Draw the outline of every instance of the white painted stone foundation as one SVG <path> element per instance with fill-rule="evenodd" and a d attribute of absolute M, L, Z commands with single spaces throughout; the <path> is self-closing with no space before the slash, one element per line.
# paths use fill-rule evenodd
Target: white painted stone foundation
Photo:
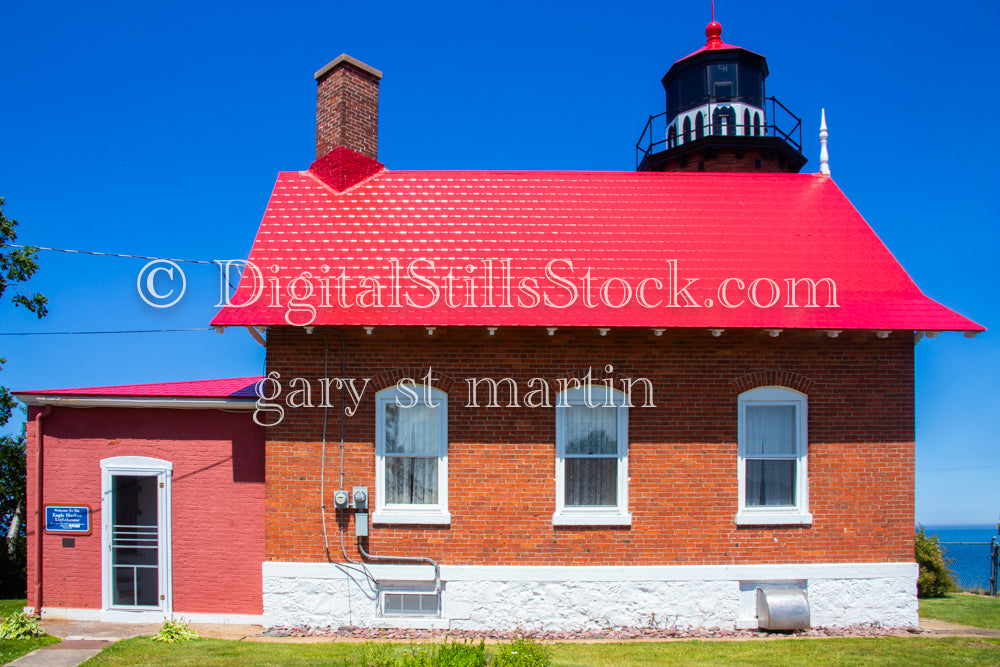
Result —
<path fill-rule="evenodd" d="M 812 626 L 844 626 L 873 623 L 897 628 L 918 625 L 916 589 L 917 567 L 916 563 L 591 567 L 501 566 L 441 566 L 441 615 L 389 616 L 381 613 L 378 587 L 355 567 L 333 564 L 264 562 L 263 567 L 263 599 L 265 626 L 328 626 L 399 627 L 480 630 L 596 630 L 614 627 L 739 628 L 756 627 L 753 597 L 758 583 L 799 586 L 807 590 Z M 383 588 L 406 587 L 419 592 L 434 592 L 432 566 L 374 565 L 366 569 Z"/>

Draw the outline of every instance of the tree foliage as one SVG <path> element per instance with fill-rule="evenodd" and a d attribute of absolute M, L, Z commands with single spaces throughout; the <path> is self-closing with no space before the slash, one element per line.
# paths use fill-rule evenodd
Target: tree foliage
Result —
<path fill-rule="evenodd" d="M 915 557 L 919 566 L 918 585 L 918 598 L 942 597 L 955 588 L 951 572 L 948 566 L 951 561 L 942 555 L 938 535 L 927 536 L 925 530 L 922 525 L 916 533 L 915 544 Z"/>
<path fill-rule="evenodd" d="M 30 247 L 22 248 L 7 247 L 17 240 L 16 228 L 19 222 L 7 218 L 3 213 L 4 198 L 0 197 L 0 246 L 4 246 L 0 253 L 0 298 L 10 286 L 18 292 L 10 299 L 15 305 L 23 306 L 40 318 L 47 314 L 47 298 L 41 294 L 28 291 L 20 284 L 29 280 L 38 269 L 37 258 L 37 248 Z"/>
<path fill-rule="evenodd" d="M 25 550 L 23 517 L 25 510 L 25 460 L 26 446 L 25 429 L 17 436 L 0 436 L 0 525 L 6 538 L 6 548 L 0 548 L 0 595 L 23 595 Z M 9 298 L 16 307 L 23 307 L 41 319 L 47 314 L 47 298 L 41 294 L 29 291 L 22 285 L 37 272 L 37 248 L 10 247 L 17 242 L 17 221 L 6 217 L 3 213 L 4 198 L 0 197 L 0 300 L 4 297 L 9 287 L 13 293 Z M 16 401 L 7 388 L 0 385 L 0 427 L 6 425 L 12 416 Z M 7 360 L 0 358 L 0 370 Z"/>
<path fill-rule="evenodd" d="M 37 259 L 37 248 L 13 248 L 8 246 L 16 242 L 18 221 L 7 218 L 3 212 L 4 198 L 0 197 L 0 299 L 10 287 L 15 293 L 10 297 L 15 306 L 23 306 L 40 318 L 47 314 L 47 298 L 43 295 L 26 290 L 22 284 L 31 278 L 38 269 Z M 10 419 L 15 403 L 7 388 L 0 386 L 0 426 L 5 425 Z M 0 357 L 0 370 L 6 360 Z"/>

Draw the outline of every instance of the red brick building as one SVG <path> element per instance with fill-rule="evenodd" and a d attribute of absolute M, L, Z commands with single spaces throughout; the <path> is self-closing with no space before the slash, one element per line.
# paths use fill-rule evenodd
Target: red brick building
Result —
<path fill-rule="evenodd" d="M 204 622 L 258 621 L 261 613 L 261 562 L 263 558 L 264 432 L 252 419 L 255 377 L 229 380 L 107 387 L 23 393 L 19 397 L 28 404 L 28 606 L 37 611 L 40 599 L 45 615 L 95 620 L 147 620 L 173 610 Z M 87 507 L 90 520 L 83 526 L 54 515 L 54 508 Z"/>
<path fill-rule="evenodd" d="M 802 174 L 800 127 L 779 125 L 780 103 L 765 96 L 766 60 L 723 41 L 714 22 L 705 47 L 674 64 L 663 79 L 668 111 L 649 120 L 634 173 L 391 171 L 377 161 L 378 70 L 343 55 L 318 72 L 317 161 L 306 171 L 280 173 L 237 292 L 212 325 L 249 328 L 267 344 L 267 374 L 252 391 L 223 383 L 201 385 L 198 404 L 183 385 L 20 393 L 30 406 L 29 491 L 38 519 L 28 545 L 41 564 L 30 569 L 29 606 L 67 615 L 206 614 L 281 624 L 564 629 L 652 625 L 755 627 L 757 588 L 773 586 L 804 591 L 813 625 L 916 624 L 916 566 L 913 562 L 914 336 L 983 328 L 924 296 L 829 176 L 824 157 L 820 174 Z M 114 476 L 172 475 L 169 498 L 159 497 L 158 599 L 114 603 L 114 564 L 105 563 L 103 583 L 93 570 L 114 534 L 80 536 L 67 548 L 53 532 L 38 541 L 44 505 L 116 503 Z M 194 528 L 181 517 L 190 504 L 220 507 L 214 522 Z M 226 572 L 219 596 L 197 582 L 204 574 L 194 560 Z M 130 418 L 102 418 L 103 411 L 70 410 L 83 399 Z"/>

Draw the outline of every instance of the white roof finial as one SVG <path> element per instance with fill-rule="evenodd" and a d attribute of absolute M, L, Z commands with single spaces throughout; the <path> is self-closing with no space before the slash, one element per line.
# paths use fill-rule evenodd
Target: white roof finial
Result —
<path fill-rule="evenodd" d="M 825 107 L 821 112 L 821 122 L 819 135 L 820 141 L 820 173 L 824 175 L 830 175 L 829 159 L 829 155 L 827 146 L 828 132 L 825 115 Z"/>

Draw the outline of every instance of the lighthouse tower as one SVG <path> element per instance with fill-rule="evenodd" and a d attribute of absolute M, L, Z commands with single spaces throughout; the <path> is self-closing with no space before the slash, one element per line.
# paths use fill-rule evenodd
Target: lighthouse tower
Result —
<path fill-rule="evenodd" d="M 765 57 L 740 47 L 722 42 L 722 26 L 713 19 L 706 28 L 707 41 L 705 46 L 673 64 L 661 80 L 666 93 L 666 111 L 650 118 L 637 145 L 637 170 L 642 171 L 683 171 L 798 172 L 807 160 L 801 152 L 801 120 L 774 98 L 766 96 L 765 85 L 768 69 Z"/>

